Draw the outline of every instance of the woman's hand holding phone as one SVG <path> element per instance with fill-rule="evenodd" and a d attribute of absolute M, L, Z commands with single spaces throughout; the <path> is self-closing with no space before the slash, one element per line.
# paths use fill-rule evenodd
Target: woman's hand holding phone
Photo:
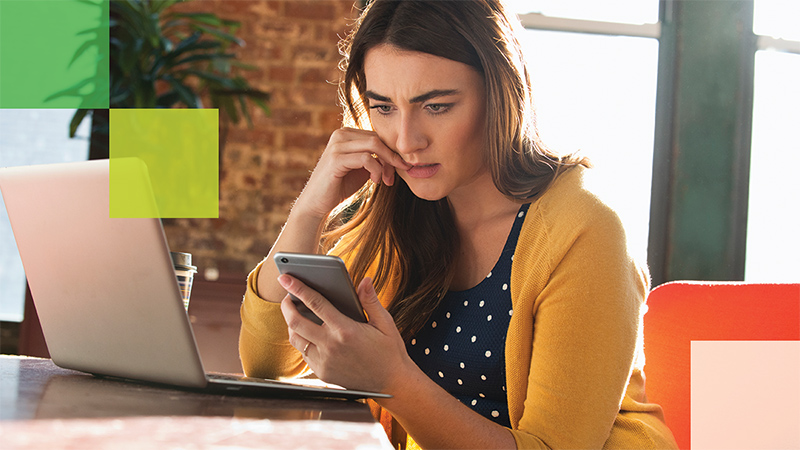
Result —
<path fill-rule="evenodd" d="M 327 382 L 355 389 L 367 389 L 381 392 L 390 393 L 398 383 L 402 383 L 404 369 L 414 364 L 408 356 L 402 339 L 391 316 L 380 303 L 370 278 L 365 278 L 357 287 L 357 295 L 369 319 L 368 323 L 360 323 L 344 315 L 321 295 L 297 279 L 288 275 L 282 275 L 277 279 L 289 293 L 299 299 L 325 323 L 320 326 L 305 317 L 297 309 L 288 294 L 282 302 L 281 308 L 288 327 L 290 343 L 302 353 L 306 362 L 319 378 Z"/>
<path fill-rule="evenodd" d="M 367 321 L 346 267 L 343 261 L 336 256 L 312 254 L 276 252 L 273 259 L 280 273 L 290 275 L 298 279 L 324 297 L 340 311 L 352 319 L 361 322 Z M 317 316 L 297 298 L 290 293 L 291 298 L 299 312 L 314 323 L 321 324 L 322 320 Z"/>

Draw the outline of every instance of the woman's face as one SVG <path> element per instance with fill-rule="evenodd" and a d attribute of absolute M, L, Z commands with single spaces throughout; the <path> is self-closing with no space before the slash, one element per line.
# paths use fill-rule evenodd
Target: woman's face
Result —
<path fill-rule="evenodd" d="M 482 76 L 470 66 L 448 59 L 419 52 L 402 50 L 385 44 L 370 49 L 365 56 L 366 96 L 373 129 L 384 143 L 414 167 L 406 171 L 398 169 L 398 173 L 416 196 L 428 200 L 436 200 L 461 192 L 468 194 L 470 187 L 476 188 L 489 177 L 484 158 L 485 126 L 485 95 Z"/>

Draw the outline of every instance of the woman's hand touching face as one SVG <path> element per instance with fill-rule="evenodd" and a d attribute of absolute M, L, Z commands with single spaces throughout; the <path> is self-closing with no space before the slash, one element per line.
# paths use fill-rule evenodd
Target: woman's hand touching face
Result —
<path fill-rule="evenodd" d="M 377 184 L 384 183 L 391 186 L 395 180 L 395 172 L 397 168 L 405 170 L 411 167 L 400 156 L 385 145 L 374 131 L 343 128 L 334 131 L 303 192 L 298 200 L 316 216 L 326 217 L 334 207 L 356 192 L 369 180 Z"/>

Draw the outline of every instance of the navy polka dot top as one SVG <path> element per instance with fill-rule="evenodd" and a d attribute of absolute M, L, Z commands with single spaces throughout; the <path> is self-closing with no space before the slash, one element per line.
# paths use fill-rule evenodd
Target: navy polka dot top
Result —
<path fill-rule="evenodd" d="M 465 291 L 449 291 L 426 324 L 407 344 L 408 353 L 422 371 L 461 402 L 485 417 L 503 426 L 510 427 L 505 382 L 505 360 L 504 353 L 507 330 L 513 310 L 509 285 L 514 253 L 522 224 L 529 204 L 521 207 L 499 259 L 490 273 L 476 286 Z"/>

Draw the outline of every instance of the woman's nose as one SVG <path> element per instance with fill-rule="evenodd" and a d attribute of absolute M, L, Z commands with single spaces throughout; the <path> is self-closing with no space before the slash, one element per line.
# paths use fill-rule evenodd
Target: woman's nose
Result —
<path fill-rule="evenodd" d="M 425 132 L 418 122 L 412 117 L 407 116 L 400 119 L 398 126 L 397 135 L 395 144 L 397 152 L 401 154 L 409 154 L 422 149 L 426 148 L 428 144 L 428 140 Z"/>

